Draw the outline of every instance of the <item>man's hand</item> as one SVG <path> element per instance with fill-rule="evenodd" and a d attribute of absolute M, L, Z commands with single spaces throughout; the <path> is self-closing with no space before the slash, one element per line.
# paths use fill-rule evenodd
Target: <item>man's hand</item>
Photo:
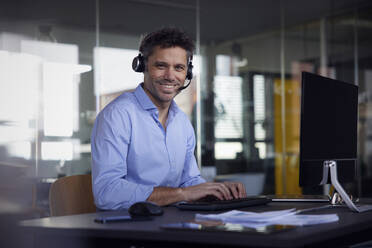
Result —
<path fill-rule="evenodd" d="M 216 197 L 221 200 L 227 200 L 237 198 L 241 198 L 246 197 L 246 193 L 245 188 L 243 184 L 239 182 L 225 182 L 221 183 L 217 182 L 209 182 L 197 185 L 188 187 L 182 189 L 183 199 L 186 201 L 194 201 L 209 195 L 212 195 Z"/>
<path fill-rule="evenodd" d="M 147 200 L 154 202 L 162 206 L 171 204 L 176 202 L 183 201 L 193 201 L 207 196 L 212 195 L 216 197 L 221 200 L 228 199 L 241 198 L 246 197 L 246 193 L 245 188 L 243 184 L 238 182 L 209 182 L 201 184 L 184 188 L 155 187 L 154 190 Z"/>

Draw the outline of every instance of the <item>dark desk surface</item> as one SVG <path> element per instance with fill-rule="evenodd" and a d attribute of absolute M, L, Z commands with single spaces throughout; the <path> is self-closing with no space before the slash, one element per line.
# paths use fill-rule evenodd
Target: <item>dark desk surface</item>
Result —
<path fill-rule="evenodd" d="M 108 240 L 144 242 L 148 244 L 160 244 L 165 241 L 168 244 L 175 243 L 178 247 L 183 245 L 188 246 L 205 246 L 209 245 L 218 246 L 270 247 L 278 247 L 339 246 L 353 244 L 372 239 L 372 212 L 358 213 L 353 213 L 348 208 L 326 209 L 306 213 L 309 214 L 324 214 L 337 213 L 340 218 L 338 222 L 304 227 L 298 227 L 292 230 L 284 231 L 271 234 L 244 233 L 171 230 L 160 229 L 160 225 L 168 223 L 185 222 L 193 220 L 195 213 L 212 213 L 210 212 L 203 212 L 181 211 L 174 207 L 166 207 L 164 215 L 157 217 L 150 221 L 126 222 L 121 222 L 102 224 L 93 221 L 98 214 L 86 214 L 29 220 L 21 222 L 21 227 L 26 231 L 44 239 L 49 236 L 55 238 L 59 236 L 63 236 L 65 241 L 68 237 L 72 239 L 81 238 L 88 239 L 90 238 Z M 295 207 L 298 209 L 320 206 L 322 204 L 306 203 L 281 203 L 277 202 L 262 206 L 250 207 L 242 210 L 253 211 L 268 211 L 284 209 Z M 163 245 L 157 245 L 160 247 L 166 247 Z"/>

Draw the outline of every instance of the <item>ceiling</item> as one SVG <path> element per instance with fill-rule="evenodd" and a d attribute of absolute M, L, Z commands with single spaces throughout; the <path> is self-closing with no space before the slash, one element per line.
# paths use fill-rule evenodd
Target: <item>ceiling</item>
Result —
<path fill-rule="evenodd" d="M 78 29 L 95 30 L 96 26 L 96 3 L 99 2 L 99 25 L 101 31 L 107 32 L 139 35 L 163 26 L 171 25 L 181 27 L 195 37 L 197 24 L 196 19 L 196 0 L 102 0 L 98 1 L 90 0 L 66 0 L 62 1 L 44 0 L 2 0 L 0 4 L 0 15 L 2 20 L 11 20 L 35 22 L 45 25 L 73 27 Z M 285 17 L 284 22 L 286 27 L 318 20 L 323 17 L 331 16 L 348 13 L 352 14 L 354 9 L 372 9 L 372 1 L 368 0 L 259 0 L 199 0 L 201 43 L 216 43 L 280 29 L 281 23 L 281 10 Z"/>

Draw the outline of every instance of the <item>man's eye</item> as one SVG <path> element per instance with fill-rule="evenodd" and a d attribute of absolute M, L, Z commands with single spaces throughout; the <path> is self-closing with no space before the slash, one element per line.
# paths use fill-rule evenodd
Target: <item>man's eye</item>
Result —
<path fill-rule="evenodd" d="M 165 65 L 163 64 L 157 64 L 156 67 L 160 69 L 166 68 L 165 67 Z"/>
<path fill-rule="evenodd" d="M 181 66 L 177 66 L 175 67 L 176 71 L 181 71 L 185 70 L 185 67 Z"/>

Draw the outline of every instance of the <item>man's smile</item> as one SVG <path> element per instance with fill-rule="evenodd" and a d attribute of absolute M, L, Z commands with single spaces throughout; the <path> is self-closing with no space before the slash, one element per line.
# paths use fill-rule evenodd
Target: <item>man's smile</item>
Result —
<path fill-rule="evenodd" d="M 175 89 L 178 85 L 179 87 L 179 83 L 175 82 L 175 83 L 168 82 L 164 80 L 160 80 L 156 82 L 161 86 L 166 89 Z"/>

